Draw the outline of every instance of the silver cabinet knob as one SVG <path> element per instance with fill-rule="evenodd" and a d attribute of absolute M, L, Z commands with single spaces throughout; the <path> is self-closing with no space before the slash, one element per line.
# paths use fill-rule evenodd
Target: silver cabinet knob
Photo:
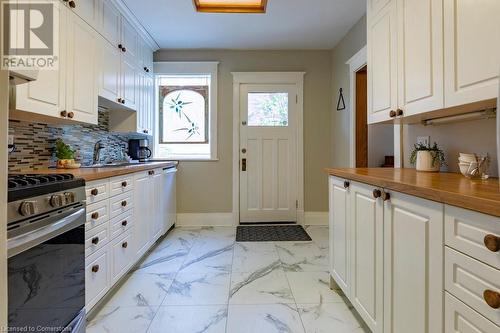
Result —
<path fill-rule="evenodd" d="M 20 206 L 19 209 L 19 213 L 23 216 L 31 216 L 37 213 L 37 202 L 33 201 L 23 201 Z"/>

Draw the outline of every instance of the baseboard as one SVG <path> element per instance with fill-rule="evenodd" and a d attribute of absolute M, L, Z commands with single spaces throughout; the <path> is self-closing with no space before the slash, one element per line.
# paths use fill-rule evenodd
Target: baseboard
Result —
<path fill-rule="evenodd" d="M 180 227 L 193 226 L 233 226 L 233 213 L 177 213 L 177 219 L 176 226 Z"/>
<path fill-rule="evenodd" d="M 305 212 L 305 220 L 304 225 L 328 225 L 328 212 Z"/>

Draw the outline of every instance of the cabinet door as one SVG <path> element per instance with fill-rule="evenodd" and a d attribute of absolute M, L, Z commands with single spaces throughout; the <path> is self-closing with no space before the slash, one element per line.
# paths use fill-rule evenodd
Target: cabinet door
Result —
<path fill-rule="evenodd" d="M 411 115 L 443 108 L 444 104 L 444 93 L 443 78 L 444 74 L 443 63 L 443 31 L 442 0 L 398 0 L 398 93 L 399 105 L 406 115 Z"/>
<path fill-rule="evenodd" d="M 138 49 L 139 45 L 138 40 L 139 42 L 139 36 L 136 30 L 132 24 L 122 16 L 121 19 L 121 42 L 126 50 L 125 53 L 130 57 L 138 64 L 140 62 Z"/>
<path fill-rule="evenodd" d="M 164 216 L 162 216 L 163 205 L 166 203 L 162 201 L 162 196 L 163 188 L 162 190 L 163 180 L 162 182 L 163 176 L 161 168 L 160 170 L 155 170 L 154 174 L 151 178 L 152 184 L 152 188 L 154 195 L 153 202 L 154 200 L 154 206 L 152 212 L 153 216 L 152 217 L 151 241 L 156 242 L 161 235 L 164 228 Z"/>
<path fill-rule="evenodd" d="M 372 17 L 368 16 L 367 60 L 368 58 L 368 123 L 374 123 L 390 120 L 390 111 L 397 109 L 397 46 L 396 0 L 391 0 L 378 14 Z"/>
<path fill-rule="evenodd" d="M 145 79 L 146 77 L 144 72 L 138 71 L 138 79 L 136 89 L 136 94 L 139 96 L 136 116 L 137 118 L 137 133 L 145 133 L 145 129 L 147 128 L 147 122 L 145 118 L 146 110 L 147 104 L 146 106 L 145 91 Z"/>
<path fill-rule="evenodd" d="M 117 8 L 113 5 L 112 1 L 106 0 L 99 0 L 102 2 L 101 7 L 102 14 L 101 17 L 101 27 L 100 31 L 103 36 L 113 45 L 117 47 L 121 44 L 120 27 L 120 23 L 121 15 Z"/>
<path fill-rule="evenodd" d="M 99 91 L 99 95 L 111 101 L 119 103 L 117 102 L 120 97 L 121 71 L 121 51 L 113 45 L 103 38 L 100 38 L 100 58 Z"/>
<path fill-rule="evenodd" d="M 73 13 L 69 13 L 68 28 L 69 35 L 68 40 L 67 86 L 67 107 L 68 115 L 73 112 L 73 120 L 86 123 L 97 124 L 98 113 L 97 106 L 98 84 L 97 74 L 98 56 L 97 50 L 98 40 L 97 33 L 86 23 L 80 18 Z"/>
<path fill-rule="evenodd" d="M 100 12 L 99 8 L 101 0 L 74 0 L 75 6 L 72 10 L 75 13 L 92 27 L 97 27 L 99 24 L 100 17 L 99 19 Z"/>
<path fill-rule="evenodd" d="M 59 44 L 59 66 L 58 70 L 42 70 L 38 72 L 37 80 L 31 82 L 26 84 L 16 85 L 14 89 L 16 90 L 14 105 L 9 106 L 17 110 L 30 112 L 52 117 L 60 117 L 60 113 L 66 109 L 66 89 L 65 82 L 66 76 L 67 46 L 64 42 L 67 38 L 67 9 L 63 6 L 59 6 L 59 38 L 61 42 Z"/>
<path fill-rule="evenodd" d="M 482 316 L 477 312 L 473 310 L 456 298 L 446 292 L 445 295 L 445 328 L 444 332 L 449 333 L 463 332 L 484 333 L 499 333 L 500 328 Z"/>
<path fill-rule="evenodd" d="M 351 250 L 350 256 L 351 270 L 351 302 L 373 333 L 382 333 L 383 325 L 383 213 L 383 205 L 380 199 L 375 199 L 373 192 L 376 189 L 372 186 L 353 182 L 350 187 L 350 195 L 351 201 L 350 206 Z"/>
<path fill-rule="evenodd" d="M 146 75 L 144 85 L 145 110 L 145 130 L 144 134 L 153 135 L 154 129 L 154 109 L 155 111 L 154 102 L 154 80 L 152 76 Z"/>
<path fill-rule="evenodd" d="M 479 0 L 475 1 L 457 0 L 444 0 L 444 44 L 445 74 L 445 107 L 449 107 L 489 99 L 496 98 L 498 94 L 499 74 L 498 68 L 500 51 L 500 25 L 498 21 L 500 12 L 500 0 Z"/>
<path fill-rule="evenodd" d="M 367 14 L 372 16 L 376 14 L 388 4 L 391 0 L 368 0 L 367 3 Z"/>
<path fill-rule="evenodd" d="M 137 109 L 139 103 L 138 86 L 138 73 L 136 65 L 133 59 L 127 56 L 122 56 L 121 67 L 122 65 L 121 73 L 122 77 L 121 92 L 121 98 L 125 101 L 124 105 L 128 108 L 135 110 Z"/>
<path fill-rule="evenodd" d="M 161 200 L 161 206 L 164 208 L 161 210 L 162 214 L 161 218 L 163 225 L 163 233 L 167 232 L 176 222 L 176 168 L 163 170 L 162 179 L 163 183 L 161 191 L 162 191 Z"/>
<path fill-rule="evenodd" d="M 330 236 L 329 240 L 330 246 L 330 272 L 335 281 L 346 295 L 350 295 L 349 267 L 350 225 L 349 221 L 350 213 L 350 203 L 349 188 L 344 186 L 344 180 L 338 178 L 330 177 L 329 184 L 329 230 Z"/>
<path fill-rule="evenodd" d="M 414 333 L 426 332 L 431 333 L 443 332 L 443 231 L 444 209 L 442 204 L 395 192 L 392 192 L 390 198 L 384 205 L 384 332 L 399 333 L 399 332 Z"/>
<path fill-rule="evenodd" d="M 153 197 L 150 178 L 148 171 L 134 174 L 134 198 L 136 209 L 134 209 L 134 244 L 137 258 L 143 255 L 148 248 L 150 234 L 153 204 Z"/>

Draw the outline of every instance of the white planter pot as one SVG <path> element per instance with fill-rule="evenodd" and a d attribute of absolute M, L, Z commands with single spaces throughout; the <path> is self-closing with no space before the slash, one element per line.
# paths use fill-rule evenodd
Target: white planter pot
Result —
<path fill-rule="evenodd" d="M 431 152 L 427 151 L 418 151 L 417 154 L 416 169 L 417 171 L 434 172 L 438 172 L 440 169 L 440 165 L 439 161 L 436 161 L 434 166 L 433 163 L 433 155 Z"/>

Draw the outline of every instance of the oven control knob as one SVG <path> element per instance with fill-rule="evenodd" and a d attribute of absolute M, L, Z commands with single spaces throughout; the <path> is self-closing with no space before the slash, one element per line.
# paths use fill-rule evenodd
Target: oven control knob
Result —
<path fill-rule="evenodd" d="M 52 195 L 49 201 L 50 205 L 55 208 L 62 207 L 65 203 L 65 196 L 62 194 L 54 194 L 56 195 Z"/>
<path fill-rule="evenodd" d="M 20 206 L 19 209 L 19 213 L 23 216 L 31 216 L 37 213 L 37 202 L 35 201 L 23 201 Z"/>
<path fill-rule="evenodd" d="M 64 195 L 66 203 L 74 203 L 75 201 L 75 193 L 71 192 L 68 192 L 64 193 Z"/>

